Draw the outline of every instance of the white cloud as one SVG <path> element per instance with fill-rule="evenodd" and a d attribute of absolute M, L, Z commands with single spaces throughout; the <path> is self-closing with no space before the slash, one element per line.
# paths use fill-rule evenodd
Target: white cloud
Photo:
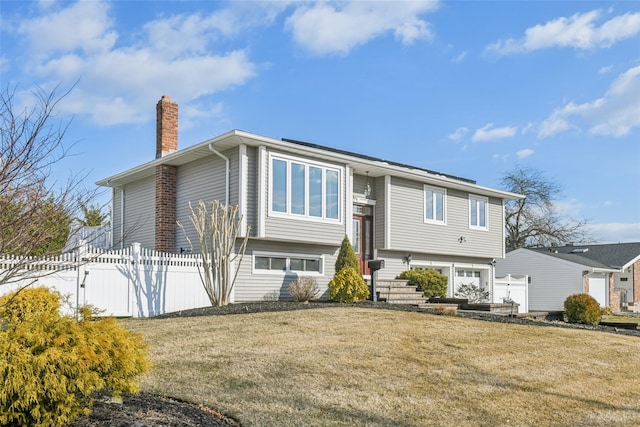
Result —
<path fill-rule="evenodd" d="M 586 227 L 592 234 L 598 243 L 617 243 L 640 242 L 640 223 L 602 223 L 598 224 L 588 224 Z"/>
<path fill-rule="evenodd" d="M 391 32 L 405 45 L 421 40 L 430 40 L 433 36 L 428 23 L 418 17 L 422 14 L 435 10 L 439 4 L 435 1 L 405 2 L 406 1 L 390 2 L 355 1 L 351 2 L 319 2 L 308 5 L 299 6 L 286 20 L 286 28 L 292 32 L 295 42 L 305 49 L 317 55 L 336 54 L 347 54 L 350 50 L 384 34 Z"/>
<path fill-rule="evenodd" d="M 459 127 L 461 128 L 457 128 L 454 132 L 449 135 L 448 136 L 449 139 L 457 142 L 461 140 L 468 132 L 468 129 L 464 127 Z"/>
<path fill-rule="evenodd" d="M 462 62 L 467 55 L 468 53 L 468 51 L 464 51 L 462 52 L 454 58 L 453 57 L 452 62 L 457 63 L 458 63 Z"/>
<path fill-rule="evenodd" d="M 523 39 L 514 39 L 500 40 L 488 46 L 485 51 L 500 55 L 505 55 L 555 47 L 572 47 L 580 50 L 610 47 L 618 41 L 632 37 L 640 32 L 640 13 L 628 13 L 614 17 L 598 26 L 594 23 L 601 17 L 599 9 L 584 13 L 578 13 L 568 18 L 564 17 L 557 18 L 544 24 L 531 27 L 526 30 Z"/>
<path fill-rule="evenodd" d="M 542 122 L 538 131 L 538 137 L 542 138 L 549 137 L 569 129 L 581 129 L 580 124 L 587 128 L 590 134 L 618 137 L 628 135 L 633 128 L 640 126 L 640 66 L 636 66 L 623 73 L 614 80 L 604 96 L 593 101 L 580 104 L 570 102 L 563 107 L 555 110 L 549 117 Z"/>
<path fill-rule="evenodd" d="M 167 94 L 180 103 L 182 112 L 197 114 L 203 110 L 190 109 L 188 103 L 201 97 L 244 84 L 256 74 L 256 68 L 243 49 L 215 52 L 210 46 L 214 40 L 232 35 L 235 30 L 233 14 L 226 9 L 207 16 L 183 15 L 168 17 L 146 23 L 137 33 L 138 40 L 127 45 L 123 43 L 115 44 L 118 37 L 108 5 L 101 2 L 77 2 L 49 14 L 20 22 L 19 28 L 33 50 L 39 53 L 37 60 L 29 65 L 28 71 L 38 76 L 40 81 L 72 83 L 80 79 L 78 84 L 60 105 L 62 112 L 88 116 L 99 125 L 143 122 L 153 117 L 153 110 L 148 107 L 155 104 L 161 95 Z M 71 27 L 78 31 L 68 31 Z"/>
<path fill-rule="evenodd" d="M 608 65 L 610 66 L 605 66 L 601 67 L 598 71 L 598 74 L 605 74 L 609 72 L 613 69 L 613 65 Z"/>
<path fill-rule="evenodd" d="M 516 153 L 518 158 L 521 159 L 528 157 L 534 154 L 534 150 L 530 149 L 522 149 L 524 150 L 520 150 Z"/>
<path fill-rule="evenodd" d="M 509 126 L 500 128 L 493 128 L 493 124 L 491 123 L 475 131 L 472 137 L 472 142 L 487 141 L 491 141 L 496 139 L 500 139 L 513 137 L 516 133 L 518 128 Z"/>

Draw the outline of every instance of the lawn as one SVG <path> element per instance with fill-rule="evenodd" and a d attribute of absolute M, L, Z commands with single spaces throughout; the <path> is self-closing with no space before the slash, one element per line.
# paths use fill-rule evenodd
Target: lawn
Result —
<path fill-rule="evenodd" d="M 419 313 L 348 307 L 338 307 L 313 310 L 170 319 L 124 320 L 125 327 L 143 333 L 150 346 L 155 369 L 141 380 L 144 390 L 211 406 L 239 420 L 243 426 L 423 426 L 427 425 L 450 426 L 619 426 L 640 425 L 640 338 L 601 332 L 495 323 Z"/>

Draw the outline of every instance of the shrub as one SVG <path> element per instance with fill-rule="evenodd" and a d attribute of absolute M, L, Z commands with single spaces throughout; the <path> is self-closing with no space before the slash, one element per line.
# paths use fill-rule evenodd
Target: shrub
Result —
<path fill-rule="evenodd" d="M 409 280 L 409 284 L 417 286 L 423 293 L 424 297 L 444 297 L 446 294 L 448 280 L 447 276 L 443 275 L 437 271 L 432 269 L 422 270 L 412 270 L 408 270 L 404 271 L 395 278 Z"/>
<path fill-rule="evenodd" d="M 458 298 L 462 298 L 466 299 L 471 303 L 477 303 L 484 302 L 488 300 L 490 295 L 488 290 L 481 288 L 473 283 L 467 284 L 460 284 L 456 289 L 454 296 Z"/>
<path fill-rule="evenodd" d="M 356 271 L 360 271 L 360 262 L 356 255 L 352 245 L 346 234 L 342 241 L 338 256 L 335 263 L 335 274 L 336 274 L 346 267 L 354 268 Z"/>
<path fill-rule="evenodd" d="M 93 392 L 105 389 L 110 391 L 114 396 L 138 391 L 137 376 L 147 371 L 149 364 L 147 360 L 147 349 L 140 336 L 124 329 L 112 318 L 96 319 L 91 308 L 81 309 L 80 321 L 70 316 L 62 316 L 59 311 L 61 295 L 43 288 L 32 288 L 0 298 L 0 400 L 0 425 L 60 426 L 70 423 L 79 415 L 90 413 Z"/>
<path fill-rule="evenodd" d="M 440 315 L 457 316 L 457 310 L 454 308 L 445 306 L 437 305 L 432 308 L 433 312 L 436 314 Z"/>
<path fill-rule="evenodd" d="M 579 294 L 574 294 L 567 297 L 564 303 L 564 312 L 568 322 L 585 324 L 596 325 L 601 321 L 601 313 L 599 304 L 593 297 L 584 293 Z"/>
<path fill-rule="evenodd" d="M 319 291 L 319 288 L 317 282 L 313 277 L 307 276 L 302 276 L 293 281 L 289 283 L 287 290 L 289 294 L 295 301 L 300 302 L 307 302 L 315 298 Z"/>
<path fill-rule="evenodd" d="M 340 301 L 340 302 L 351 303 L 366 299 L 369 297 L 369 289 L 365 281 L 359 271 L 353 268 L 347 267 L 336 273 L 328 285 L 329 289 L 329 299 Z"/>

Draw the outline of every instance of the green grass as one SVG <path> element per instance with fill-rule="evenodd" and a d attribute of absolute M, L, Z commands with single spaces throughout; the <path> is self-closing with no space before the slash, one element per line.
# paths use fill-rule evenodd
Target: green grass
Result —
<path fill-rule="evenodd" d="M 617 426 L 640 425 L 640 338 L 601 332 L 485 322 L 452 317 L 406 312 L 343 307 L 300 311 L 189 318 L 122 321 L 129 328 L 143 333 L 150 344 L 155 369 L 141 380 L 144 390 L 211 406 L 237 419 L 245 426 L 480 426 Z"/>
<path fill-rule="evenodd" d="M 617 315 L 607 315 L 602 317 L 604 321 L 615 322 L 627 322 L 640 323 L 640 317 L 636 317 Z"/>

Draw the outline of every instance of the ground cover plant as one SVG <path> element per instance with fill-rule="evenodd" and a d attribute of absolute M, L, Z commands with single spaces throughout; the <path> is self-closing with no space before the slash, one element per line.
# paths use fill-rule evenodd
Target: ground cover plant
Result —
<path fill-rule="evenodd" d="M 623 426 L 640 424 L 640 402 L 638 398 L 639 370 L 640 338 L 585 329 L 567 329 L 489 322 L 420 313 L 345 306 L 310 310 L 164 319 L 124 320 L 123 324 L 132 331 L 142 332 L 150 344 L 155 368 L 141 380 L 145 392 L 171 396 L 210 406 L 240 421 L 243 426 L 265 426 L 428 425 L 475 426 L 479 425 L 558 426 Z"/>

